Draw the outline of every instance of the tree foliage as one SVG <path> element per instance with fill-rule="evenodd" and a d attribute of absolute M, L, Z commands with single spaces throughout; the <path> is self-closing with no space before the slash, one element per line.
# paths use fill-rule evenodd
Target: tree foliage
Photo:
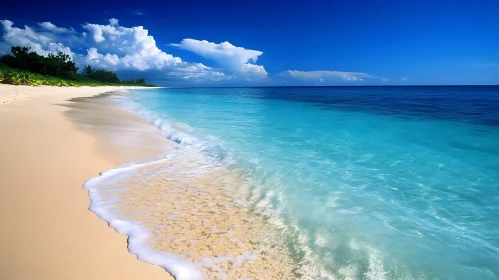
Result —
<path fill-rule="evenodd" d="M 98 86 L 107 85 L 107 84 L 88 79 L 75 80 L 63 79 L 59 78 L 35 73 L 24 70 L 14 69 L 0 64 L 0 83 L 6 84 L 21 85 L 27 85 L 36 86 L 40 85 L 59 86 Z"/>
<path fill-rule="evenodd" d="M 87 65 L 84 69 L 82 74 L 86 77 L 97 81 L 108 83 L 120 83 L 120 79 L 118 77 L 114 72 L 102 69 L 95 70 L 89 65 Z"/>
<path fill-rule="evenodd" d="M 123 80 L 122 82 L 123 84 L 132 85 L 139 85 L 146 86 L 148 85 L 145 80 L 144 78 L 136 78 L 138 79 Z"/>
<path fill-rule="evenodd" d="M 88 65 L 83 68 L 81 74 L 78 73 L 78 69 L 75 65 L 70 56 L 61 52 L 57 54 L 50 53 L 46 56 L 42 56 L 34 52 L 30 52 L 30 48 L 26 47 L 14 46 L 11 50 L 12 55 L 8 54 L 0 57 L 0 83 L 25 84 L 35 85 L 40 84 L 47 84 L 47 81 L 53 78 L 58 78 L 57 83 L 62 85 L 83 84 L 89 84 L 93 85 L 104 84 L 110 84 L 146 86 L 154 86 L 146 83 L 145 78 L 140 78 L 133 80 L 123 80 L 122 82 L 114 72 L 102 69 L 94 69 L 92 66 Z M 42 76 L 31 75 L 31 73 L 39 74 Z M 75 82 L 67 82 L 63 79 L 74 81 Z M 39 82 L 41 80 L 46 82 Z M 50 82 L 51 84 L 57 82 Z M 42 79 L 41 77 L 47 77 Z"/>
<path fill-rule="evenodd" d="M 77 73 L 78 69 L 75 65 L 70 56 L 60 51 L 57 55 L 51 53 L 46 56 L 42 56 L 34 52 L 29 52 L 31 48 L 15 46 L 11 48 L 12 55 L 5 55 L 0 59 L 6 66 L 17 69 L 30 71 L 30 72 L 66 79 L 70 79 Z"/>
<path fill-rule="evenodd" d="M 87 77 L 91 77 L 93 74 L 95 70 L 89 65 L 88 65 L 84 67 L 82 74 Z"/>

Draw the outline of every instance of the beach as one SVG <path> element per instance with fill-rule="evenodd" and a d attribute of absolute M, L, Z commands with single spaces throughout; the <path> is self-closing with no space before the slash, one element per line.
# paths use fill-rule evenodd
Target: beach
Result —
<path fill-rule="evenodd" d="M 497 271 L 497 191 L 497 159 L 499 132 L 497 125 L 497 87 L 478 87 L 320 88 L 113 88 L 84 88 L 18 87 L 0 85 L 0 145 L 1 163 L 0 174 L 2 223 L 0 279 L 172 279 L 170 274 L 179 280 L 224 279 L 496 279 Z M 474 102 L 485 113 L 476 115 L 465 92 L 474 91 Z M 453 101 L 442 99 L 445 110 L 428 96 L 453 96 Z"/>
<path fill-rule="evenodd" d="M 129 94 L 124 87 L 70 88 L 7 86 L 1 85 L 2 103 L 0 123 L 2 158 L 2 223 L 8 226 L 2 237 L 2 276 L 7 279 L 171 279 L 169 273 L 179 279 L 238 279 L 252 276 L 279 279 L 293 279 L 293 265 L 285 244 L 276 230 L 269 228 L 257 212 L 251 213 L 243 206 L 249 187 L 238 174 L 213 165 L 197 150 L 185 150 L 135 111 L 117 104 Z M 190 170 L 207 170 L 196 174 Z"/>
<path fill-rule="evenodd" d="M 90 203 L 87 191 L 81 187 L 87 179 L 98 176 L 99 172 L 137 159 L 155 156 L 163 151 L 157 149 L 160 138 L 140 136 L 140 141 L 134 141 L 134 149 L 126 149 L 127 141 L 119 144 L 106 141 L 118 133 L 129 139 L 138 139 L 135 130 L 114 125 L 113 119 L 118 119 L 127 126 L 146 127 L 141 119 L 124 111 L 112 111 L 106 116 L 105 111 L 97 115 L 93 113 L 67 115 L 72 110 L 66 100 L 79 97 L 88 97 L 109 91 L 125 89 L 121 87 L 39 87 L 0 85 L 0 184 L 1 188 L 0 205 L 2 228 L 0 242 L 0 279 L 173 279 L 160 267 L 140 261 L 127 251 L 127 237 L 117 233 L 88 209 Z M 140 135 L 155 135 L 152 131 Z M 105 124 L 109 129 L 102 129 Z"/>
<path fill-rule="evenodd" d="M 60 2 L 2 2 L 0 29 L 0 280 L 104 279 L 247 280 L 499 280 L 499 51 L 499 1 L 397 1 L 367 5 L 353 1 L 266 1 L 264 6 L 246 1 L 163 1 L 138 5 L 103 0 L 96 5 L 74 2 L 62 12 Z"/>

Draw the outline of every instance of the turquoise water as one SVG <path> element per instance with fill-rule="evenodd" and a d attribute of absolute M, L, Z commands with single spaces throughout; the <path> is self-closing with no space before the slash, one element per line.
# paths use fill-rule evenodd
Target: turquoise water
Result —
<path fill-rule="evenodd" d="M 269 222 L 280 224 L 298 263 L 311 264 L 340 279 L 499 279 L 499 87 L 395 87 L 325 88 L 241 88 L 157 89 L 133 91 L 124 105 L 138 111 L 161 129 L 165 135 L 180 147 L 197 150 L 199 154 L 212 158 L 245 175 L 252 183 L 249 207 L 265 209 L 265 213 L 273 217 Z"/>

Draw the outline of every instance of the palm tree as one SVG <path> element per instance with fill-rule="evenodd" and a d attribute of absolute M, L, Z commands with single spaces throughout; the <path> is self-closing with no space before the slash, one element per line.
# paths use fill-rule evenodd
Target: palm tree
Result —
<path fill-rule="evenodd" d="M 83 75 L 89 77 L 91 77 L 94 73 L 95 72 L 93 68 L 89 65 L 88 65 L 84 67 L 83 71 Z"/>

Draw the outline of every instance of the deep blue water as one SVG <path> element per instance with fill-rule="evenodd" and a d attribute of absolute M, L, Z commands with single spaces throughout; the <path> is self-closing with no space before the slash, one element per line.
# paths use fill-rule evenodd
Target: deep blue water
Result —
<path fill-rule="evenodd" d="M 313 279 L 334 275 L 341 279 L 499 279 L 499 87 L 319 87 L 162 89 L 140 90 L 132 92 L 133 107 L 161 128 L 166 136 L 182 146 L 196 148 L 201 153 L 228 164 L 229 169 L 243 173 L 252 183 L 251 208 L 262 208 L 273 217 L 268 221 L 285 225 L 284 233 L 301 265 L 312 268 L 305 272 Z"/>

